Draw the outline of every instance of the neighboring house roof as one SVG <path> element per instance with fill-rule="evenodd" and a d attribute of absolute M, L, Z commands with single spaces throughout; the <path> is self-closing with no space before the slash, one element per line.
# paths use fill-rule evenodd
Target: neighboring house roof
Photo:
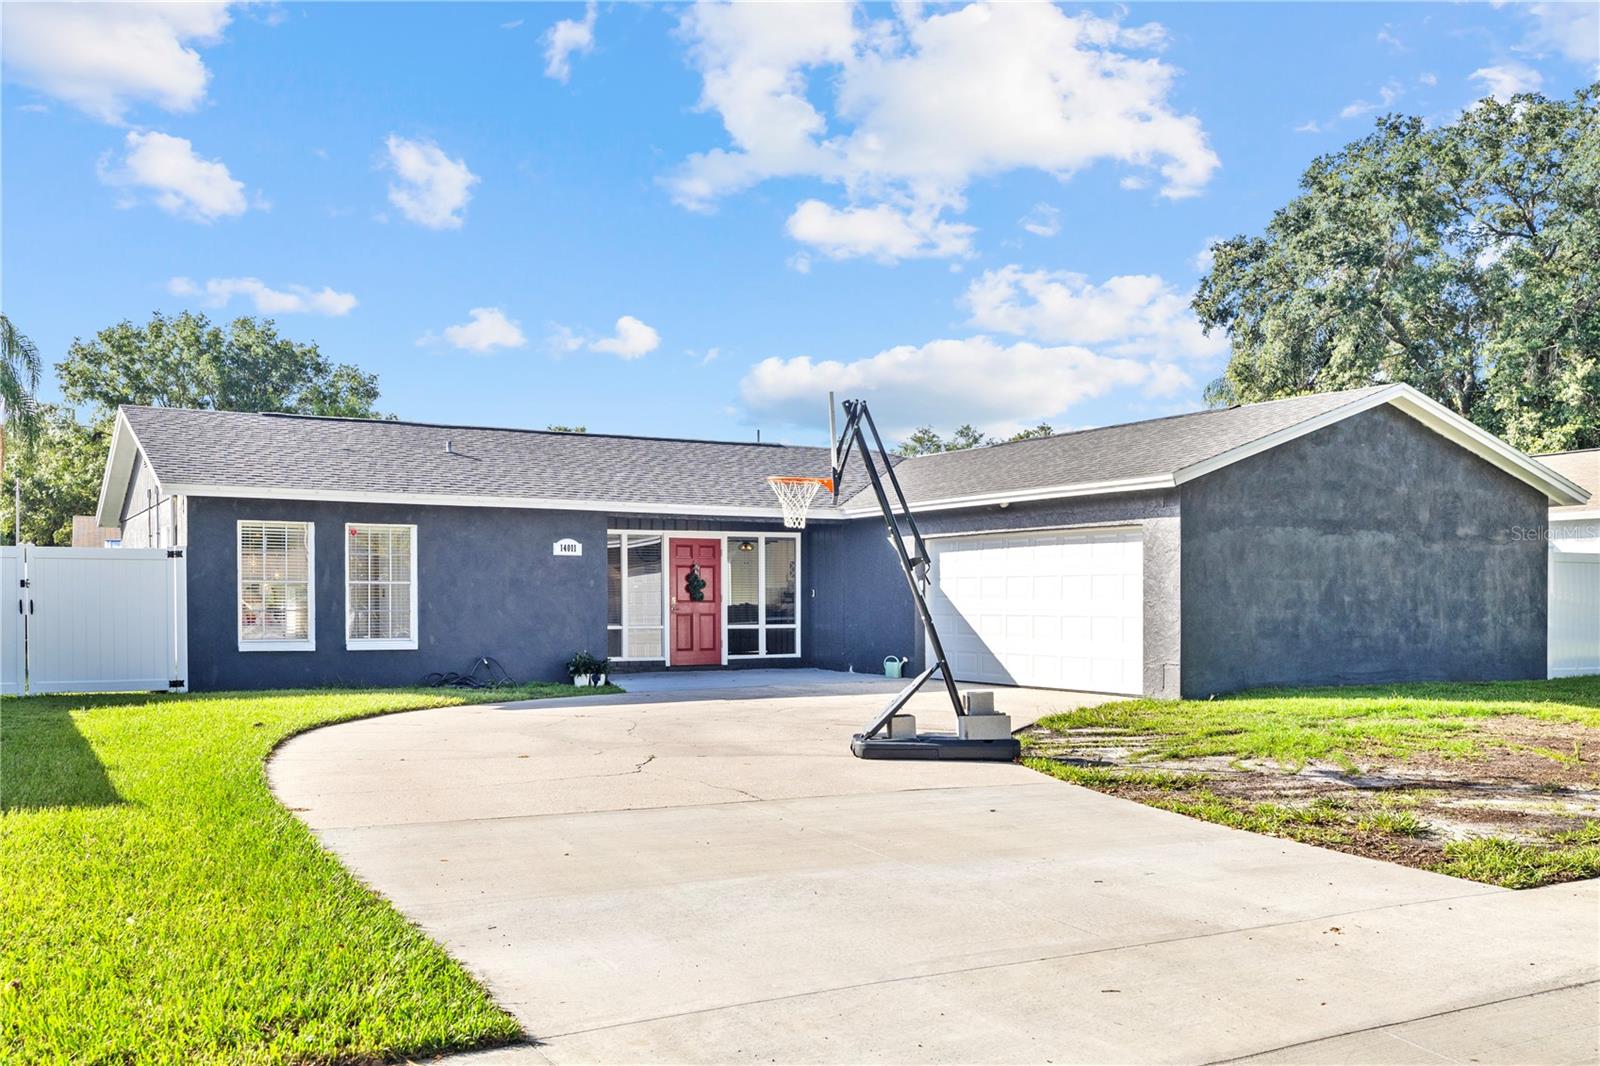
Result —
<path fill-rule="evenodd" d="M 111 525 L 141 449 L 163 494 L 421 502 L 426 503 L 774 517 L 779 513 L 765 479 L 770 475 L 825 476 L 830 458 L 827 448 L 452 426 L 406 422 L 124 406 L 119 413 L 100 501 L 99 521 Z M 1391 385 L 1313 395 L 1068 433 L 1047 438 L 898 460 L 895 469 L 914 508 L 927 509 L 1169 488 L 1386 402 L 1542 492 L 1555 504 L 1582 503 L 1585 490 L 1408 387 Z M 817 518 L 853 517 L 878 511 L 857 457 L 843 478 L 840 506 L 821 498 L 812 509 Z"/>
<path fill-rule="evenodd" d="M 1600 448 L 1592 449 L 1540 454 L 1533 456 L 1538 462 L 1586 490 L 1590 495 L 1586 504 L 1551 507 L 1551 518 L 1600 518 Z"/>

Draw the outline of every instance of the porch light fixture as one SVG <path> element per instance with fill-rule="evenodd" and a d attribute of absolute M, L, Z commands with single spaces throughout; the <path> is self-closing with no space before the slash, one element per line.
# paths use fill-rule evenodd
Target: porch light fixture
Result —
<path fill-rule="evenodd" d="M 755 550 L 755 542 L 748 540 L 741 540 L 738 545 L 738 550 L 742 552 L 751 552 Z"/>

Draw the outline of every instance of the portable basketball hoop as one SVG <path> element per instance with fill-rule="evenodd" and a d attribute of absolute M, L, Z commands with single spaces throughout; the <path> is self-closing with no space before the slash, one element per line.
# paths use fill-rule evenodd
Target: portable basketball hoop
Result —
<path fill-rule="evenodd" d="M 832 492 L 834 481 L 830 478 L 787 476 L 772 476 L 767 479 L 779 501 L 785 527 L 797 529 L 805 528 L 807 514 L 812 501 L 820 490 L 825 489 Z"/>

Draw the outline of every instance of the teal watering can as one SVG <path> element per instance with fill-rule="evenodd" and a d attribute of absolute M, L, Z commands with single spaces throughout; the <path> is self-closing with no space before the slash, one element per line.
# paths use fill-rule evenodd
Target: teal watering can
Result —
<path fill-rule="evenodd" d="M 887 678 L 901 678 L 903 665 L 910 659 L 889 655 L 883 660 L 884 673 Z"/>

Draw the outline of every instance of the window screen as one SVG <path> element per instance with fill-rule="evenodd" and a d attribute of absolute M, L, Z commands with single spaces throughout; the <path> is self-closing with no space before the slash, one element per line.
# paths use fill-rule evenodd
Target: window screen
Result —
<path fill-rule="evenodd" d="M 346 527 L 347 597 L 346 603 L 347 639 L 350 643 L 383 642 L 414 646 L 414 554 L 415 526 L 352 524 Z"/>
<path fill-rule="evenodd" d="M 245 521 L 238 524 L 239 616 L 239 638 L 241 642 L 311 642 L 311 583 L 310 548 L 313 526 L 309 523 Z"/>

